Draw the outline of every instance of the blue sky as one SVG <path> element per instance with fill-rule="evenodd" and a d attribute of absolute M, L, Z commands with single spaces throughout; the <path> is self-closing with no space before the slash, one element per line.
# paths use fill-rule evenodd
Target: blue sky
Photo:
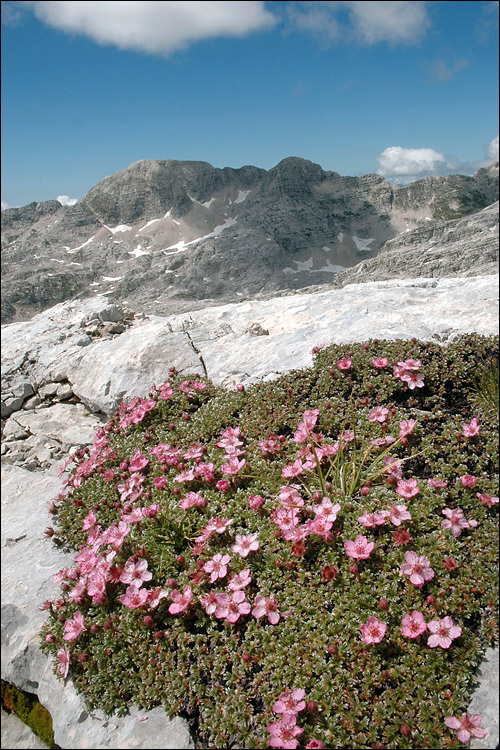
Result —
<path fill-rule="evenodd" d="M 252 164 L 268 170 L 288 155 L 306 158 L 343 175 L 382 174 L 392 181 L 407 182 L 427 174 L 472 173 L 498 159 L 498 1 L 379 2 L 159 2 L 89 2 L 2 2 L 2 208 L 60 197 L 63 203 L 83 197 L 96 182 L 140 159 L 202 160 L 218 167 Z"/>

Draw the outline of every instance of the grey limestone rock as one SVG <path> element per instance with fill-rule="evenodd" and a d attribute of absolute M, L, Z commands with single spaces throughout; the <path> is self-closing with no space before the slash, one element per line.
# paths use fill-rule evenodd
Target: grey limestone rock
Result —
<path fill-rule="evenodd" d="M 458 175 L 422 179 L 408 186 L 393 186 L 377 174 L 345 178 L 305 159 L 289 157 L 268 171 L 251 167 L 217 169 L 206 163 L 165 160 L 141 160 L 101 181 L 75 206 L 50 205 L 50 212 L 40 210 L 40 204 L 2 211 L 3 269 L 2 321 L 9 322 L 28 319 L 38 312 L 66 300 L 101 295 L 106 298 L 108 322 L 120 322 L 124 307 L 153 314 L 170 314 L 284 290 L 299 289 L 315 284 L 329 284 L 338 272 L 376 256 L 383 244 L 408 230 L 473 214 L 498 200 L 498 165 L 493 165 L 470 177 Z M 449 266 L 447 275 L 455 275 L 456 267 Z"/>

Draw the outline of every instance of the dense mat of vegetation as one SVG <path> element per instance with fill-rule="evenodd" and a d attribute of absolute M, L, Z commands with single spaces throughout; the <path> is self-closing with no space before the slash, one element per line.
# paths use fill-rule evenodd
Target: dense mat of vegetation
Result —
<path fill-rule="evenodd" d="M 54 741 L 54 736 L 52 724 L 52 719 L 48 711 L 39 702 L 36 695 L 18 689 L 8 682 L 1 680 L 1 702 L 2 708 L 8 713 L 15 713 L 50 749 L 59 750 L 59 746 Z"/>
<path fill-rule="evenodd" d="M 466 336 L 446 347 L 415 341 L 378 341 L 316 349 L 313 366 L 255 386 L 226 391 L 196 377 L 183 377 L 171 370 L 166 383 L 153 386 L 149 397 L 124 404 L 97 435 L 92 447 L 75 455 L 65 491 L 52 505 L 54 541 L 76 552 L 74 567 L 57 574 L 63 592 L 45 604 L 49 617 L 42 634 L 43 648 L 54 655 L 56 673 L 72 679 L 90 706 L 124 714 L 131 703 L 147 710 L 161 704 L 169 716 L 187 717 L 199 748 L 343 748 L 456 748 L 472 734 L 480 737 L 479 719 L 465 718 L 475 671 L 487 646 L 498 643 L 498 338 Z"/>

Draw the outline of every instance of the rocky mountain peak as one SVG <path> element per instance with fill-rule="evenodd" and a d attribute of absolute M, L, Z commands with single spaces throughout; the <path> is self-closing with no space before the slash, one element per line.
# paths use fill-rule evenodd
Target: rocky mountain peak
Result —
<path fill-rule="evenodd" d="M 407 186 L 394 186 L 377 174 L 345 178 L 308 160 L 290 156 L 268 171 L 252 166 L 216 168 L 204 161 L 140 160 L 98 182 L 81 201 L 72 206 L 63 206 L 56 200 L 2 211 L 2 321 L 9 322 L 30 318 L 33 314 L 64 300 L 101 296 L 141 311 L 162 314 L 332 282 L 336 274 L 377 256 L 384 243 L 403 233 L 427 226 L 429 222 L 454 220 L 475 213 L 498 199 L 498 165 L 482 169 L 473 177 L 456 175 L 419 180 Z"/>

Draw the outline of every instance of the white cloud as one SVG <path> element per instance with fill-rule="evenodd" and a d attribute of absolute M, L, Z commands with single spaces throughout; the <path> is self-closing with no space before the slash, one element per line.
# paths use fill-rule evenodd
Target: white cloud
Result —
<path fill-rule="evenodd" d="M 250 1 L 177 1 L 165 2 L 160 0 L 133 2 L 110 0 L 63 1 L 37 1 L 29 3 L 38 19 L 57 29 L 87 36 L 102 44 L 111 44 L 123 49 L 131 49 L 146 53 L 167 55 L 200 40 L 222 36 L 237 37 L 272 27 L 278 20 L 267 10 L 264 2 Z"/>
<path fill-rule="evenodd" d="M 11 207 L 9 203 L 5 200 L 2 197 L 1 202 L 1 209 L 2 211 L 7 209 Z"/>
<path fill-rule="evenodd" d="M 416 0 L 390 0 L 328 1 L 322 0 L 318 2 L 305 2 L 288 6 L 289 19 L 293 27 L 303 31 L 314 33 L 332 41 L 340 38 L 350 40 L 354 38 L 365 44 L 373 44 L 379 42 L 414 44 L 420 40 L 430 24 L 425 2 Z M 344 18 L 347 11 L 347 20 Z"/>
<path fill-rule="evenodd" d="M 431 174 L 442 174 L 446 173 L 454 167 L 449 163 L 444 155 L 431 148 L 403 148 L 399 146 L 393 146 L 385 149 L 377 158 L 379 165 L 378 174 L 387 177 L 403 176 L 405 177 L 418 175 L 423 176 Z"/>
<path fill-rule="evenodd" d="M 486 151 L 486 158 L 491 159 L 494 163 L 499 160 L 499 135 L 497 135 L 489 144 Z"/>
<path fill-rule="evenodd" d="M 378 174 L 387 178 L 392 182 L 405 184 L 426 176 L 436 176 L 450 174 L 458 174 L 473 175 L 480 169 L 488 166 L 499 159 L 499 139 L 498 134 L 486 147 L 484 159 L 471 162 L 462 162 L 454 156 L 446 156 L 431 148 L 403 148 L 399 146 L 388 147 L 375 158 L 379 165 Z"/>
<path fill-rule="evenodd" d="M 64 206 L 71 206 L 77 203 L 79 199 L 75 198 L 70 198 L 69 196 L 65 195 L 59 195 L 56 200 Z"/>

